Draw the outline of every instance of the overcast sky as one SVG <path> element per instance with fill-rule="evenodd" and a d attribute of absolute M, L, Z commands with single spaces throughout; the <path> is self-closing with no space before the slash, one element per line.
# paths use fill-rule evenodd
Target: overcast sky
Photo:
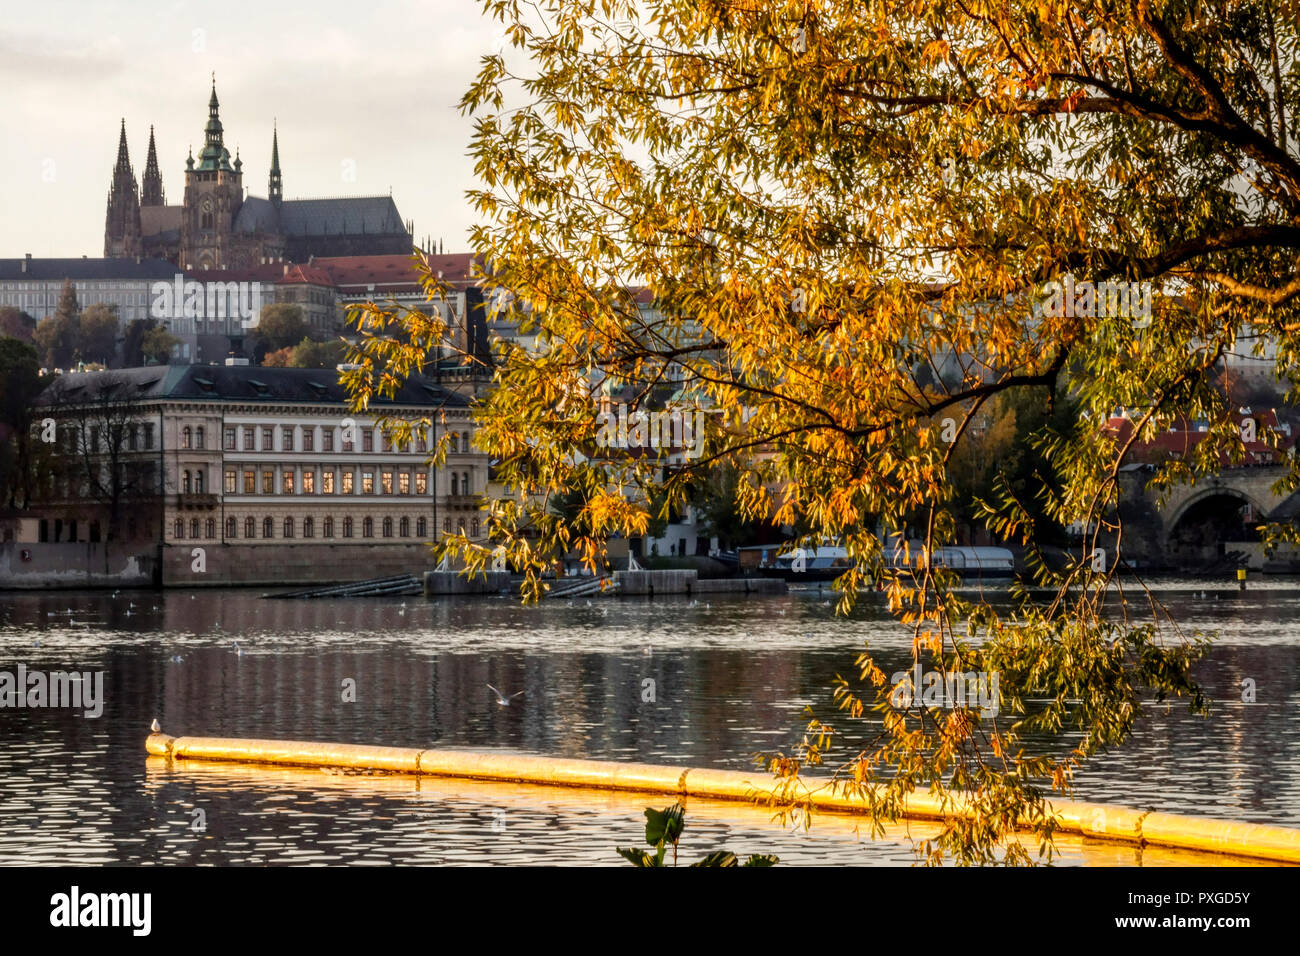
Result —
<path fill-rule="evenodd" d="M 465 250 L 472 213 L 463 194 L 476 184 L 466 149 L 473 126 L 454 108 L 500 34 L 475 0 L 316 0 L 310 4 L 240 0 L 215 3 L 44 0 L 40 3 L 9 5 L 0 26 L 0 78 L 4 107 L 0 112 L 1 257 L 102 256 L 107 192 L 116 157 L 120 120 L 125 117 L 131 159 L 139 182 L 144 170 L 150 123 L 154 128 L 167 203 L 182 202 L 186 151 L 201 149 L 212 71 L 216 77 L 226 147 L 243 158 L 244 183 L 252 195 L 266 196 L 273 120 L 277 120 L 285 198 L 387 194 L 391 190 L 402 218 L 414 221 L 415 235 L 442 238 L 448 252 Z"/>

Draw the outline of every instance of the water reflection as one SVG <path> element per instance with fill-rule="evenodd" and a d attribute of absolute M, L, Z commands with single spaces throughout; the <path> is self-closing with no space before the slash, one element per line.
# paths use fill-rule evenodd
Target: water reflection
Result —
<path fill-rule="evenodd" d="M 142 745 L 150 719 L 158 717 L 168 732 L 329 740 L 404 746 L 491 747 L 538 753 L 746 769 L 754 752 L 789 747 L 797 740 L 806 705 L 830 715 L 832 676 L 848 671 L 864 640 L 891 666 L 906 667 L 911 638 L 870 598 L 846 618 L 833 615 L 833 595 L 808 592 L 779 597 L 645 602 L 602 598 L 524 608 L 502 597 L 462 603 L 415 600 L 269 601 L 244 592 L 7 594 L 0 605 L 0 668 L 105 670 L 106 711 L 97 721 L 61 709 L 0 711 L 0 862 L 359 862 L 609 862 L 607 848 L 637 842 L 644 798 L 528 794 L 515 804 L 494 785 L 413 784 L 309 774 L 262 783 L 262 771 L 146 769 Z M 1148 808 L 1300 825 L 1300 790 L 1296 769 L 1299 602 L 1293 582 L 1270 579 L 1245 594 L 1179 581 L 1164 591 L 1185 627 L 1222 630 L 1220 643 L 1197 671 L 1215 705 L 1210 720 L 1189 716 L 1183 703 L 1156 709 L 1127 748 L 1102 758 L 1078 779 L 1079 797 Z M 786 835 L 741 808 L 725 808 L 709 848 L 770 850 L 800 861 L 913 862 L 905 841 L 871 848 L 816 825 L 808 838 Z M 507 840 L 480 839 L 485 807 L 508 807 Z M 497 707 L 488 684 L 525 693 L 508 708 Z M 207 808 L 207 831 L 188 830 L 194 808 Z M 1256 703 L 1241 703 L 1241 680 L 1255 680 Z M 356 702 L 343 700 L 346 679 L 355 680 Z"/>

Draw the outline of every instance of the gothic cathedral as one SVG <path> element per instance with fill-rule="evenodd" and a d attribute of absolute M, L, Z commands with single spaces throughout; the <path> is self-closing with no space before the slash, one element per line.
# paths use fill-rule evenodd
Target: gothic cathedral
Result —
<path fill-rule="evenodd" d="M 238 269 L 271 262 L 307 262 L 314 256 L 409 254 L 413 245 L 411 224 L 402 221 L 391 196 L 284 200 L 277 131 L 273 128 L 271 164 L 266 198 L 248 195 L 242 181 L 242 162 L 237 153 L 233 161 L 225 144 L 214 80 L 203 143 L 197 162 L 191 153 L 187 160 L 182 205 L 166 205 L 152 127 L 144 176 L 139 190 L 129 158 L 124 120 L 121 129 L 117 159 L 108 196 L 104 253 L 106 257 L 148 256 L 166 259 L 187 270 Z"/>

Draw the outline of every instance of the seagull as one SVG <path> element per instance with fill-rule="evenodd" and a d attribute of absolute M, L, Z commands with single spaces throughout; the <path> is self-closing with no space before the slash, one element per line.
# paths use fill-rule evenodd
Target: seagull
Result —
<path fill-rule="evenodd" d="M 162 730 L 158 720 L 154 718 L 150 726 L 151 733 L 158 733 Z"/>
<path fill-rule="evenodd" d="M 485 685 L 495 694 L 499 706 L 510 706 L 510 702 L 516 697 L 523 695 L 524 691 L 517 692 L 507 697 L 499 690 L 494 686 L 489 683 Z"/>
<path fill-rule="evenodd" d="M 238 642 L 233 642 L 233 646 L 238 656 L 242 656 L 242 649 L 239 647 Z"/>
<path fill-rule="evenodd" d="M 178 663 L 183 661 L 182 655 L 174 655 L 168 660 L 173 663 Z"/>

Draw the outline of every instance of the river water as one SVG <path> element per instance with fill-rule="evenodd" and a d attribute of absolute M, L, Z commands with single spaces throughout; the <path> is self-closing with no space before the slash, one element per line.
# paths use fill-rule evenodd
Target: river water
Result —
<path fill-rule="evenodd" d="M 601 598 L 524 607 L 506 597 L 434 602 L 417 598 L 277 601 L 247 590 L 0 593 L 0 669 L 104 671 L 104 706 L 97 720 L 67 709 L 0 709 L 0 863 L 620 863 L 613 847 L 642 844 L 643 807 L 669 803 L 669 798 L 411 778 L 388 778 L 146 760 L 143 745 L 152 718 L 173 735 L 268 737 L 421 747 L 466 748 L 752 770 L 754 752 L 788 749 L 798 740 L 808 706 L 830 716 L 833 675 L 850 673 L 863 642 L 903 670 L 910 634 L 869 597 L 847 617 L 834 615 L 832 594 L 798 590 L 781 597 L 640 600 Z M 1158 591 L 1184 627 L 1217 632 L 1216 647 L 1196 671 L 1213 703 L 1209 719 L 1188 714 L 1185 703 L 1155 706 L 1128 746 L 1097 759 L 1078 779 L 1076 797 L 1145 808 L 1300 826 L 1300 699 L 1300 588 L 1293 578 L 1265 578 L 1242 596 L 1231 582 L 1165 581 Z M 758 808 L 692 801 L 682 850 L 688 860 L 722 846 L 740 852 L 775 852 L 787 863 L 909 864 L 916 860 L 910 842 L 926 830 L 895 828 L 875 842 L 854 832 L 852 819 L 819 815 L 808 831 L 783 826 Z M 1213 858 L 1060 840 L 1062 863 L 1202 863 Z M 517 696 L 510 707 L 498 706 L 487 683 Z M 1254 681 L 1255 702 L 1242 702 L 1242 679 Z"/>

